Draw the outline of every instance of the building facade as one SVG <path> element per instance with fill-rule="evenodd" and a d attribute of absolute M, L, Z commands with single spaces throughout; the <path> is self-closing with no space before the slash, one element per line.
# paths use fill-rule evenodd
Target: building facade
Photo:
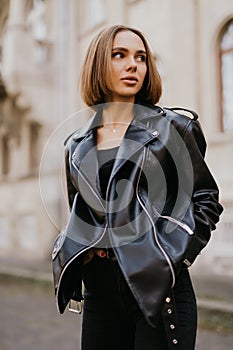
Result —
<path fill-rule="evenodd" d="M 95 34 L 104 27 L 114 24 L 123 24 L 143 30 L 150 43 L 163 81 L 163 93 L 160 104 L 164 106 L 181 106 L 197 111 L 208 143 L 207 161 L 220 187 L 221 199 L 225 209 L 222 219 L 209 244 L 195 264 L 197 269 L 205 267 L 216 273 L 233 274 L 232 262 L 233 258 L 233 166 L 230 160 L 233 148 L 233 2 L 226 0 L 90 0 L 2 0 L 0 16 L 1 73 L 0 90 L 0 199 L 0 257 L 8 257 L 14 254 L 15 258 L 38 259 L 48 259 L 54 237 L 66 221 L 67 213 L 61 174 L 63 149 L 62 142 L 72 129 L 78 128 L 85 118 L 73 117 L 76 112 L 86 108 L 79 97 L 78 82 L 80 70 L 87 47 Z"/>

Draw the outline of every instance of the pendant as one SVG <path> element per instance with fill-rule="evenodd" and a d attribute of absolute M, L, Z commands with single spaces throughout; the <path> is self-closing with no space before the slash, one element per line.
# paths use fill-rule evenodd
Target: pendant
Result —
<path fill-rule="evenodd" d="M 112 132 L 115 133 L 116 133 L 116 129 L 112 129 Z"/>

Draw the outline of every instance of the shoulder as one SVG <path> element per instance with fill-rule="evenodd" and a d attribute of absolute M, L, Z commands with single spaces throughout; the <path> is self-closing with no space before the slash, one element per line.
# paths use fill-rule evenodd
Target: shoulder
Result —
<path fill-rule="evenodd" d="M 201 126 L 199 122 L 197 113 L 191 110 L 185 108 L 177 107 L 172 108 L 163 108 L 166 112 L 166 117 L 176 129 L 182 137 L 186 144 L 192 144 L 196 143 L 203 154 L 205 154 L 206 146 L 206 140 Z"/>
<path fill-rule="evenodd" d="M 198 118 L 198 114 L 194 111 L 193 110 L 181 107 L 164 107 L 163 109 L 166 113 L 169 116 L 174 118 L 178 118 L 186 120 L 191 120 L 189 119 L 196 121 Z"/>
<path fill-rule="evenodd" d="M 148 102 L 144 102 L 141 106 L 142 108 L 146 107 L 144 114 L 159 117 L 165 118 L 170 122 L 173 124 L 177 124 L 179 126 L 185 126 L 190 122 L 194 121 L 194 122 L 198 120 L 198 114 L 194 111 L 193 110 L 182 107 L 164 107 L 156 105 L 152 105 L 154 104 Z"/>
<path fill-rule="evenodd" d="M 181 107 L 163 107 L 163 117 L 171 126 L 172 127 L 176 129 L 183 138 L 187 133 L 192 132 L 193 129 L 201 129 L 200 122 L 199 124 L 198 118 L 198 114 L 194 111 L 193 110 Z"/>
<path fill-rule="evenodd" d="M 73 132 L 65 139 L 64 144 L 66 148 L 69 148 L 74 144 L 78 145 L 77 144 L 90 133 L 91 130 L 95 128 L 101 124 L 100 119 L 102 114 L 100 113 L 101 109 L 101 107 L 100 106 L 98 110 L 98 106 L 96 106 L 96 109 L 94 113 L 90 118 L 84 125 L 77 129 Z"/>
<path fill-rule="evenodd" d="M 199 129 L 200 125 L 198 119 L 198 114 L 193 110 L 181 107 L 162 107 L 150 104 L 152 105 L 146 105 L 148 111 L 150 112 L 144 113 L 146 116 L 145 121 L 147 118 L 147 114 L 154 127 L 158 126 L 158 127 L 163 129 L 172 128 L 176 129 L 183 138 L 186 132 L 196 128 Z"/>
<path fill-rule="evenodd" d="M 68 155 L 71 151 L 71 154 L 76 147 L 79 141 L 79 136 L 83 135 L 82 134 L 82 129 L 84 128 L 79 128 L 81 129 L 78 129 L 73 132 L 66 138 L 64 142 L 65 150 L 65 154 Z"/>
<path fill-rule="evenodd" d="M 178 107 L 174 107 L 170 108 L 166 107 L 162 109 L 165 111 L 164 117 L 165 116 L 167 120 L 171 122 L 177 129 L 182 129 L 184 133 L 185 131 L 188 127 L 190 125 L 194 122 L 194 123 L 198 120 L 198 116 L 197 113 L 192 110 L 186 108 Z"/>
<path fill-rule="evenodd" d="M 91 119 L 83 126 L 78 129 L 77 129 L 73 132 L 66 138 L 64 142 L 65 148 L 67 150 L 69 150 L 74 144 L 77 145 L 79 141 L 86 137 L 91 129 L 91 125 L 92 119 Z"/>
<path fill-rule="evenodd" d="M 73 138 L 76 133 L 79 130 L 76 130 L 67 137 L 64 142 L 65 149 L 65 153 L 68 154 L 74 141 Z"/>
<path fill-rule="evenodd" d="M 158 129 L 159 132 L 164 134 L 169 131 L 175 130 L 183 137 L 194 129 L 198 130 L 201 129 L 198 119 L 198 114 L 195 112 L 193 110 L 181 107 L 163 107 L 153 104 L 149 102 L 141 101 L 141 103 L 137 105 L 137 115 L 136 117 L 139 122 L 149 126 L 149 128 Z"/>

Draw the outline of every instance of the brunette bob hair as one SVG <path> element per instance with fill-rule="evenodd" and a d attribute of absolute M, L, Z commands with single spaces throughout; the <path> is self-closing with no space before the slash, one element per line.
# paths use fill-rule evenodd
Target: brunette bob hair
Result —
<path fill-rule="evenodd" d="M 138 93 L 139 96 L 146 101 L 156 104 L 159 100 L 162 92 L 162 86 L 160 77 L 155 64 L 154 58 L 145 37 L 139 30 L 121 25 L 115 25 L 101 31 L 91 42 L 86 55 L 81 73 L 81 82 L 80 89 L 83 100 L 89 107 L 105 102 L 104 98 L 112 91 L 110 90 L 111 62 L 113 42 L 116 34 L 122 31 L 131 31 L 140 37 L 145 47 L 147 55 L 147 72 L 141 89 Z"/>

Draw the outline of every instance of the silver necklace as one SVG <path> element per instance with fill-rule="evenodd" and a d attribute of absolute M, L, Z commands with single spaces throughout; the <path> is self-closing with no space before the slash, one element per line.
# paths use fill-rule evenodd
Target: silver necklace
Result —
<path fill-rule="evenodd" d="M 116 133 L 123 127 L 121 126 L 125 126 L 126 124 L 129 125 L 126 123 L 122 123 L 118 122 L 120 123 L 107 123 L 103 124 L 103 127 L 107 128 L 109 126 L 115 124 L 121 124 L 118 128 L 112 127 L 110 127 L 110 130 L 113 131 L 111 132 L 115 134 Z"/>

